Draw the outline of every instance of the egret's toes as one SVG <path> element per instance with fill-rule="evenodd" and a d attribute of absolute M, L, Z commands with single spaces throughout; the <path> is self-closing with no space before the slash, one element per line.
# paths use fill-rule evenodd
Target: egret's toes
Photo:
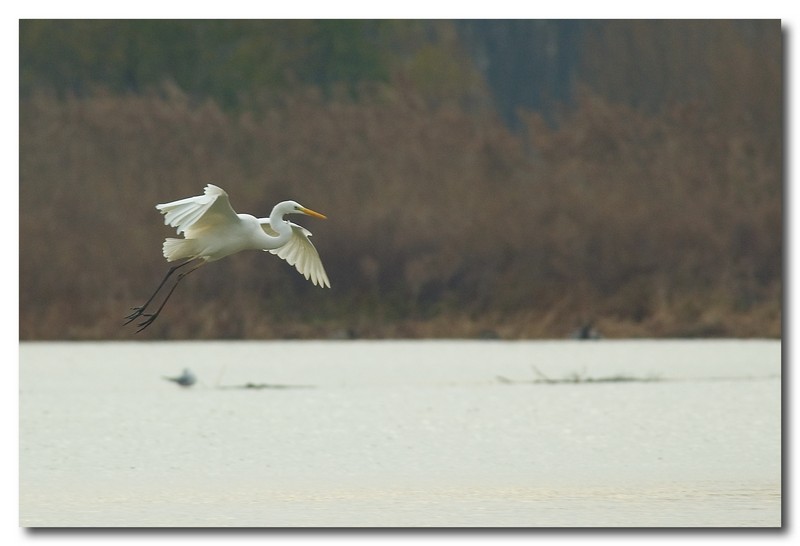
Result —
<path fill-rule="evenodd" d="M 124 324 L 126 325 L 128 324 L 143 314 L 144 308 L 142 307 L 133 307 L 134 312 L 130 314 L 125 317 L 126 321 Z"/>
<path fill-rule="evenodd" d="M 153 323 L 153 321 L 157 318 L 158 314 L 158 313 L 154 314 L 143 314 L 142 316 L 148 317 L 147 319 L 142 322 L 138 324 L 139 328 L 137 331 L 137 333 L 141 332 L 143 330 Z"/>

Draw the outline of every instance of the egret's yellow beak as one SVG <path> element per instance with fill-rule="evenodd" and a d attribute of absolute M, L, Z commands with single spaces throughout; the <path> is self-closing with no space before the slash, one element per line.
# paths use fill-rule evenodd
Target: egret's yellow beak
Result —
<path fill-rule="evenodd" d="M 320 213 L 304 207 L 300 207 L 300 211 L 307 215 L 308 215 L 322 219 L 326 219 L 328 218 L 324 215 Z"/>

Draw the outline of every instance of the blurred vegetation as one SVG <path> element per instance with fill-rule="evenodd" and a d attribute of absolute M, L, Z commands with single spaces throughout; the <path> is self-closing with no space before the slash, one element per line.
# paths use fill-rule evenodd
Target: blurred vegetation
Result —
<path fill-rule="evenodd" d="M 448 77 L 462 78 L 453 60 L 425 60 L 430 53 L 428 43 L 438 42 L 436 26 L 422 21 L 312 20 L 100 20 L 30 20 L 21 22 L 20 43 L 20 86 L 23 97 L 43 88 L 57 91 L 59 96 L 88 96 L 99 89 L 120 93 L 136 93 L 158 90 L 166 80 L 196 99 L 211 98 L 224 109 L 251 108 L 260 102 L 297 87 L 316 86 L 328 95 L 338 89 L 354 94 L 365 82 L 388 82 L 393 69 L 407 62 L 413 63 L 408 73 L 444 70 L 444 74 L 422 74 L 426 79 Z M 418 63 L 412 58 L 421 49 Z M 434 54 L 447 52 L 440 48 Z"/>
<path fill-rule="evenodd" d="M 158 203 L 198 194 L 209 181 L 228 190 L 235 210 L 266 216 L 274 203 L 291 197 L 330 216 L 327 223 L 305 218 L 332 282 L 331 291 L 313 287 L 285 263 L 262 253 L 246 253 L 218 262 L 187 279 L 144 338 L 419 337 L 564 337 L 576 326 L 590 321 L 606 336 L 780 336 L 782 320 L 782 36 L 778 21 L 74 21 L 21 21 L 20 34 L 20 333 L 21 339 L 126 339 L 135 335 L 120 325 L 129 307 L 142 303 L 167 269 L 159 246 L 170 233 L 153 207 Z"/>

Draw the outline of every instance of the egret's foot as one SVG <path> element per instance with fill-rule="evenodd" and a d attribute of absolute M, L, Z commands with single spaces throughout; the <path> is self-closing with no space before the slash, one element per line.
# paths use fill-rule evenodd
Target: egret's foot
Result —
<path fill-rule="evenodd" d="M 133 321 L 142 315 L 144 311 L 145 307 L 132 307 L 133 312 L 125 317 L 126 321 L 124 324 L 126 325 Z"/>
<path fill-rule="evenodd" d="M 137 325 L 139 328 L 136 333 L 138 333 L 145 329 L 154 322 L 157 317 L 159 313 L 152 314 L 142 314 L 140 315 L 148 318 Z"/>

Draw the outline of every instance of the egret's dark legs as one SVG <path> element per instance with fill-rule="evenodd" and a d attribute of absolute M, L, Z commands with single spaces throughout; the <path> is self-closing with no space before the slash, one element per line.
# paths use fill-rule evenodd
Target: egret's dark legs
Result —
<path fill-rule="evenodd" d="M 138 333 L 148 327 L 158 316 L 164 307 L 177 286 L 182 279 L 206 263 L 205 261 L 201 261 L 200 263 L 191 269 L 183 273 L 179 274 L 175 283 L 170 290 L 161 304 L 155 312 L 151 314 L 139 314 L 142 316 L 148 317 L 144 321 L 138 324 L 139 328 L 136 333 Z M 186 264 L 187 262 L 176 267 L 176 268 Z"/>
<path fill-rule="evenodd" d="M 153 300 L 172 274 L 177 270 L 193 261 L 195 259 L 190 259 L 182 263 L 171 267 L 157 288 L 146 302 L 141 306 L 132 308 L 133 312 L 129 315 L 125 317 L 127 320 L 124 324 L 126 325 L 142 315 L 147 307 Z"/>

